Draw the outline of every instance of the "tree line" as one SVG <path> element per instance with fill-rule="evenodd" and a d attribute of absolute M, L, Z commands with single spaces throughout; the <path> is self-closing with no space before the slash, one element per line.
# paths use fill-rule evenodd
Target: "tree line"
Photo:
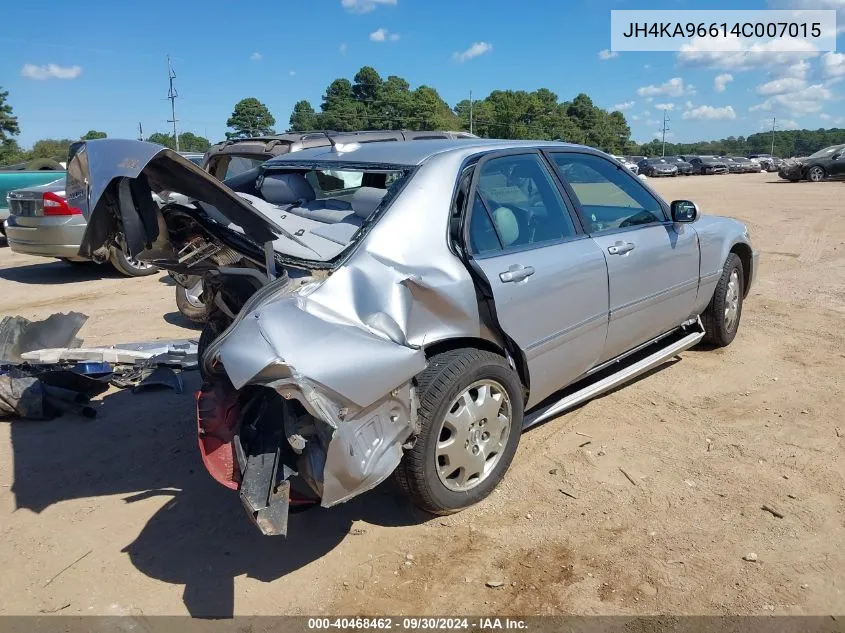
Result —
<path fill-rule="evenodd" d="M 288 131 L 295 132 L 320 129 L 337 131 L 406 129 L 413 130 L 458 130 L 471 131 L 481 137 L 512 139 L 560 140 L 592 146 L 614 154 L 660 155 L 663 148 L 658 139 L 639 145 L 631 139 L 630 127 L 622 112 L 606 110 L 594 104 L 588 95 L 580 93 L 571 100 L 561 100 L 552 90 L 541 88 L 533 91 L 515 90 L 495 90 L 481 100 L 461 100 L 452 108 L 433 87 L 422 85 L 412 90 L 408 81 L 393 74 L 384 78 L 372 67 L 364 66 L 351 79 L 337 78 L 326 87 L 317 111 L 308 100 L 297 101 L 289 118 Z M 0 91 L 0 165 L 23 163 L 37 159 L 65 160 L 69 146 L 75 139 L 41 139 L 28 150 L 20 148 L 14 137 L 21 132 L 8 99 L 8 92 Z M 741 154 L 772 151 L 772 133 L 762 133 L 694 143 L 666 143 L 666 154 Z M 266 105 L 254 97 L 239 100 L 227 122 L 227 139 L 275 134 L 276 120 Z M 775 131 L 774 154 L 781 156 L 807 155 L 832 144 L 845 143 L 845 129 Z M 181 151 L 204 152 L 212 145 L 208 139 L 189 131 L 178 134 Z M 175 149 L 176 143 L 172 134 L 157 131 L 144 139 Z M 79 138 L 86 140 L 106 137 L 104 132 L 91 130 Z"/>

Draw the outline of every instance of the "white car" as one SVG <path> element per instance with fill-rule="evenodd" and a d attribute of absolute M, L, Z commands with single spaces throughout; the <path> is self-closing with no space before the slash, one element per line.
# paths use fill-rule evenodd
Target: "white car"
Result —
<path fill-rule="evenodd" d="M 620 162 L 620 163 L 634 174 L 639 174 L 639 168 L 637 164 L 627 160 L 624 156 L 618 156 L 614 155 L 613 158 Z"/>

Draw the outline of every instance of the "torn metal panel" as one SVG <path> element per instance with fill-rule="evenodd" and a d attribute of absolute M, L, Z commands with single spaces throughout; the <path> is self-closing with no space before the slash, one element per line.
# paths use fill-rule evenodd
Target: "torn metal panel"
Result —
<path fill-rule="evenodd" d="M 395 470 L 402 458 L 402 446 L 412 433 L 410 384 L 406 384 L 395 390 L 376 406 L 368 409 L 352 419 L 347 419 L 336 430 L 330 443 L 323 472 L 323 491 L 321 505 L 330 507 L 372 489 L 382 482 Z"/>
<path fill-rule="evenodd" d="M 181 375 L 168 366 L 160 366 L 155 368 L 148 368 L 143 370 L 141 374 L 141 380 L 133 389 L 133 393 L 138 393 L 156 387 L 163 387 L 171 389 L 181 395 L 184 391 Z"/>
<path fill-rule="evenodd" d="M 24 354 L 45 348 L 66 347 L 77 347 L 82 342 L 75 338 L 79 331 L 87 320 L 87 315 L 75 312 L 70 312 L 66 314 L 60 313 L 52 314 L 46 319 L 39 321 L 32 321 L 20 316 L 11 317 L 7 316 L 0 321 L 0 364 L 19 364 L 25 360 Z"/>
<path fill-rule="evenodd" d="M 68 203 L 81 209 L 88 223 L 80 249 L 80 255 L 92 258 L 95 251 L 101 248 L 118 229 L 123 233 L 129 253 L 135 256 L 159 237 L 158 210 L 152 199 L 152 193 L 165 194 L 173 192 L 210 204 L 259 243 L 271 241 L 280 233 L 277 226 L 215 178 L 174 151 L 152 143 L 117 139 L 103 139 L 74 144 L 68 165 L 66 191 Z M 115 227 L 113 220 L 120 217 L 121 227 Z"/>

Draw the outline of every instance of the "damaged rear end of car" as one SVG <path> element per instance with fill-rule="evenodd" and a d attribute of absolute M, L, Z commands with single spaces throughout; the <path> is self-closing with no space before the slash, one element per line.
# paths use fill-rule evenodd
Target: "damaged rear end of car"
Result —
<path fill-rule="evenodd" d="M 95 260 L 116 244 L 137 258 L 177 274 L 201 275 L 212 310 L 198 346 L 204 382 L 196 398 L 199 449 L 211 477 L 238 493 L 248 514 L 264 534 L 285 534 L 291 505 L 333 506 L 377 486 L 395 470 L 418 428 L 414 379 L 427 365 L 425 346 L 439 340 L 483 337 L 474 282 L 463 262 L 450 251 L 443 236 L 453 191 L 438 181 L 442 173 L 430 165 L 357 164 L 352 151 L 347 159 L 336 147 L 310 151 L 308 157 L 271 162 L 224 185 L 171 150 L 144 142 L 106 140 L 75 144 L 68 170 L 68 199 L 84 213 L 89 225 L 79 253 Z M 401 193 L 406 188 L 430 191 L 429 203 L 442 217 L 410 212 L 415 200 Z M 395 235 L 411 231 L 416 240 L 396 240 Z M 310 200 L 314 190 L 331 189 Z"/>

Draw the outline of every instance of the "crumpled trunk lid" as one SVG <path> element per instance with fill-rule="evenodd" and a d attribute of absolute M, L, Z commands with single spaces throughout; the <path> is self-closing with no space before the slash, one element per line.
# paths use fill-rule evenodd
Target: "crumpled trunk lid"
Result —
<path fill-rule="evenodd" d="M 151 194 L 177 193 L 213 206 L 231 222 L 240 227 L 250 239 L 260 244 L 274 240 L 280 232 L 277 226 L 224 184 L 174 151 L 154 143 L 117 139 L 104 139 L 76 143 L 71 146 L 67 173 L 66 196 L 69 204 L 81 209 L 88 224 L 79 252 L 81 256 L 94 259 L 94 252 L 106 245 L 118 232 L 123 235 L 126 249 L 134 258 L 155 242 L 161 230 L 159 208 Z"/>

